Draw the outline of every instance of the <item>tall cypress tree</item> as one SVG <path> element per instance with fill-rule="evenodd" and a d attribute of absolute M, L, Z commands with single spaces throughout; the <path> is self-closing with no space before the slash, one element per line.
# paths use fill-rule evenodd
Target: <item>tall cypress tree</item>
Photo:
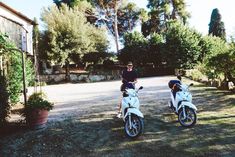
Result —
<path fill-rule="evenodd" d="M 221 21 L 221 17 L 222 18 L 220 13 L 219 12 L 218 8 L 214 8 L 216 9 L 213 9 L 211 16 L 210 22 L 209 25 L 209 34 L 211 34 L 211 35 L 219 37 L 225 40 L 226 40 L 226 35 L 225 31 L 224 22 Z"/>

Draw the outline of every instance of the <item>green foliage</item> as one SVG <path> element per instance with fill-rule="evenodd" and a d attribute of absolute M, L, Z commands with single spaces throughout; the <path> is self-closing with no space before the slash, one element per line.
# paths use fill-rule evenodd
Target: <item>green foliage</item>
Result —
<path fill-rule="evenodd" d="M 199 58 L 199 65 L 197 66 L 200 73 L 201 71 L 201 77 L 205 74 L 209 80 L 210 79 L 214 80 L 217 79 L 222 80 L 225 82 L 230 81 L 235 82 L 234 78 L 235 74 L 235 69 L 233 65 L 235 61 L 234 48 L 233 44 L 228 45 L 230 44 L 227 43 L 222 39 L 218 37 L 212 36 L 205 36 L 200 39 L 199 45 L 201 48 L 201 54 Z M 223 82 L 222 85 L 224 85 Z"/>
<path fill-rule="evenodd" d="M 85 54 L 82 59 L 85 64 L 86 62 L 96 64 L 103 61 L 104 60 L 106 59 L 104 58 L 108 58 L 108 53 L 100 52 L 90 52 L 92 53 Z"/>
<path fill-rule="evenodd" d="M 9 94 L 7 88 L 7 81 L 5 77 L 1 75 L 0 76 L 0 126 L 4 125 L 4 123 L 6 123 L 8 116 L 9 118 L 10 109 L 9 98 Z"/>
<path fill-rule="evenodd" d="M 172 0 L 174 1 L 166 0 L 148 0 L 148 4 L 147 6 L 150 10 L 149 14 L 150 18 L 147 22 L 144 22 L 142 27 L 142 31 L 145 36 L 147 36 L 154 32 L 160 33 L 165 31 L 167 28 L 167 21 L 172 20 L 176 20 L 181 22 L 184 24 L 186 24 L 187 20 L 188 19 L 190 15 L 186 10 L 186 4 L 184 0 Z"/>
<path fill-rule="evenodd" d="M 78 5 L 78 3 L 84 2 L 84 0 L 53 0 L 54 3 L 59 7 L 61 7 L 63 3 L 64 4 L 65 4 L 72 8 L 73 8 Z"/>
<path fill-rule="evenodd" d="M 13 52 L 9 53 L 9 60 L 10 66 L 9 64 L 9 69 L 7 77 L 9 87 L 10 99 L 11 103 L 14 104 L 20 101 L 20 94 L 22 93 L 23 89 L 23 76 L 22 61 L 22 57 L 20 53 L 15 51 L 11 51 Z M 26 67 L 26 86 L 32 85 L 34 82 L 34 76 L 35 72 L 33 68 L 33 65 L 31 61 L 32 60 L 26 59 L 25 65 Z"/>
<path fill-rule="evenodd" d="M 184 68 L 188 69 L 191 68 L 197 64 L 201 49 L 199 45 L 199 40 L 200 42 L 201 35 L 195 31 L 180 23 L 176 22 L 170 22 L 167 30 L 164 35 L 155 33 L 151 34 L 149 38 L 145 38 L 142 34 L 137 32 L 126 34 L 124 37 L 124 47 L 122 51 L 118 55 L 119 60 L 125 63 L 129 60 L 131 60 L 139 64 L 145 65 L 148 64 L 152 64 L 156 67 L 164 66 L 170 68 Z"/>
<path fill-rule="evenodd" d="M 218 62 L 216 61 L 217 64 L 220 60 L 218 57 L 218 55 L 227 53 L 229 49 L 229 47 L 225 41 L 218 37 L 213 36 L 209 35 L 211 36 L 206 36 L 202 37 L 199 44 L 201 48 L 201 53 L 199 59 L 200 63 L 202 66 L 203 67 L 199 70 L 204 74 L 207 75 L 208 79 L 212 79 L 213 80 L 222 77 L 220 76 L 225 74 L 220 72 L 220 70 L 218 71 L 214 66 L 212 62 L 214 61 L 212 60 L 216 60 L 218 59 Z M 217 59 L 215 59 L 216 57 Z M 223 77 L 224 79 L 224 76 Z"/>
<path fill-rule="evenodd" d="M 98 1 L 93 0 L 93 5 L 94 3 L 99 14 L 104 15 L 104 17 L 100 18 L 96 21 L 98 25 L 106 25 L 109 30 L 114 37 L 115 35 L 115 18 L 117 15 L 117 23 L 118 35 L 122 37 L 123 37 L 126 32 L 129 32 L 133 30 L 133 29 L 136 25 L 141 14 L 143 20 L 146 20 L 146 12 L 143 11 L 143 9 L 138 8 L 135 3 L 127 3 L 127 0 L 119 1 L 121 0 L 106 1 L 108 0 Z"/>
<path fill-rule="evenodd" d="M 4 48 L 0 49 L 0 51 L 4 57 L 5 62 L 7 62 L 7 68 L 4 70 L 8 70 L 5 72 L 7 81 L 9 96 L 10 102 L 13 104 L 18 103 L 20 99 L 20 95 L 23 89 L 23 79 L 22 60 L 22 56 L 21 52 L 11 50 L 15 48 L 15 47 L 7 38 L 2 35 L 0 35 L 1 43 L 2 47 L 4 44 Z M 26 71 L 26 86 L 31 85 L 34 81 L 34 72 L 33 65 L 30 59 L 26 59 L 25 63 Z"/>
<path fill-rule="evenodd" d="M 234 49 L 231 49 L 231 50 L 224 53 L 221 53 L 211 57 L 207 63 L 207 67 L 208 67 L 213 70 L 216 75 L 223 74 L 224 74 L 225 78 L 229 77 L 229 75 L 231 75 L 235 76 L 235 67 L 233 66 L 235 62 L 235 53 Z"/>
<path fill-rule="evenodd" d="M 211 56 L 214 56 L 221 53 L 225 53 L 229 48 L 226 42 L 220 38 L 218 37 L 213 36 L 209 35 L 211 36 L 205 36 L 201 38 L 200 37 L 199 45 L 201 48 L 201 54 L 199 58 L 199 61 L 205 62 L 205 63 L 209 60 Z"/>
<path fill-rule="evenodd" d="M 201 77 L 205 77 L 205 75 L 200 71 L 202 70 L 198 69 L 198 67 L 193 68 L 195 69 L 187 70 L 185 75 L 188 77 L 190 77 L 192 80 L 199 81 L 203 78 Z"/>
<path fill-rule="evenodd" d="M 49 9 L 44 9 L 42 16 L 43 21 L 45 22 L 47 27 L 47 31 L 44 38 L 48 43 L 46 52 L 46 56 L 51 61 L 58 64 L 65 64 L 66 61 L 71 61 L 71 54 L 83 55 L 83 54 L 91 52 L 105 51 L 107 47 L 107 42 L 104 29 L 99 29 L 87 22 L 83 12 L 76 8 L 72 9 L 66 6 L 67 5 L 62 5 L 59 10 L 57 7 L 53 6 Z"/>
<path fill-rule="evenodd" d="M 53 108 L 54 104 L 48 101 L 45 94 L 41 92 L 37 93 L 34 93 L 31 95 L 30 96 L 28 99 L 27 104 L 25 106 L 26 111 L 29 111 L 35 109 L 44 109 L 49 111 L 50 110 Z"/>
<path fill-rule="evenodd" d="M 23 79 L 22 72 L 22 68 L 21 55 L 17 50 L 17 52 L 10 50 L 16 47 L 9 41 L 6 35 L 4 35 L 0 34 L 0 56 L 1 56 L 3 60 L 2 60 L 6 65 L 2 68 L 4 68 L 3 71 L 0 71 L 0 124 L 4 124 L 9 116 L 10 110 L 10 103 L 14 104 L 18 102 L 20 97 L 20 93 L 22 89 L 22 83 Z M 26 80 L 28 84 L 32 79 L 33 70 L 32 65 L 28 59 L 26 62 L 26 68 L 27 73 L 26 75 L 27 77 Z"/>
<path fill-rule="evenodd" d="M 142 22 L 145 22 L 149 20 L 148 12 L 144 9 L 142 8 L 141 7 L 139 17 Z"/>
<path fill-rule="evenodd" d="M 141 64 L 141 63 L 145 64 L 147 62 L 148 58 L 147 49 L 148 45 L 148 41 L 141 33 L 137 32 L 132 32 L 134 33 L 129 33 L 125 34 L 124 39 L 124 47 L 122 50 L 118 55 L 118 59 L 122 61 L 124 63 L 126 63 L 131 60 L 136 64 Z"/>
<path fill-rule="evenodd" d="M 150 35 L 149 42 L 148 51 L 147 49 L 148 54 L 149 58 L 148 56 L 148 62 L 150 63 L 152 63 L 156 66 L 154 67 L 158 67 L 162 65 L 162 62 L 164 62 L 164 48 L 165 42 L 163 36 L 163 35 L 155 33 L 154 33 Z"/>
<path fill-rule="evenodd" d="M 4 49 L 5 49 L 6 45 L 6 38 L 5 40 L 6 36 L 2 34 L 0 34 L 0 51 L 1 49 L 0 53 L 2 54 Z"/>
<path fill-rule="evenodd" d="M 199 43 L 201 35 L 194 30 L 188 27 L 176 22 L 171 22 L 173 23 L 169 23 L 169 27 L 165 35 L 166 40 L 165 49 L 165 53 L 164 59 L 167 63 L 168 66 L 175 68 L 182 68 L 186 69 L 193 68 L 194 65 L 196 65 L 199 57 L 201 48 L 200 49 Z"/>
<path fill-rule="evenodd" d="M 131 32 L 136 25 L 138 20 L 139 20 L 141 11 L 139 8 L 138 9 L 135 3 L 127 3 L 129 4 L 125 5 L 119 9 L 117 15 L 118 13 L 118 27 L 119 35 L 122 36 L 127 32 Z M 142 10 L 142 15 L 144 16 L 144 14 Z M 147 18 L 145 17 L 142 18 Z"/>
<path fill-rule="evenodd" d="M 213 10 L 211 15 L 211 19 L 209 25 L 209 34 L 212 34 L 214 36 L 220 37 L 221 39 L 226 40 L 226 36 L 224 23 L 221 20 L 221 14 L 220 14 L 218 9 L 216 8 L 214 9 Z"/>

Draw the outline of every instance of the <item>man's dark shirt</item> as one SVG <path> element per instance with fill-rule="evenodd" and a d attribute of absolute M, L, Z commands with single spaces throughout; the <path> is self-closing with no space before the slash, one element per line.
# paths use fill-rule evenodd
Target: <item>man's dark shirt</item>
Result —
<path fill-rule="evenodd" d="M 122 82 L 123 84 L 121 85 L 121 89 L 122 93 L 125 89 L 126 88 L 133 88 L 133 89 L 135 88 L 134 84 L 131 83 L 131 84 L 127 82 L 133 82 L 137 79 L 137 75 L 136 71 L 132 70 L 133 71 L 127 71 L 127 69 L 125 70 L 123 70 L 122 75 Z"/>
<path fill-rule="evenodd" d="M 134 82 L 137 78 L 137 74 L 135 70 L 129 71 L 128 72 L 126 68 L 122 73 L 122 77 L 124 82 L 122 83 Z"/>

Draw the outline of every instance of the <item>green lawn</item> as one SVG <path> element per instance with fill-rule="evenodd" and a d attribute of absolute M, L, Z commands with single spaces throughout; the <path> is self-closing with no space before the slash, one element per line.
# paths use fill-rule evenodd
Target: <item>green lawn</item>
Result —
<path fill-rule="evenodd" d="M 231 157 L 235 156 L 235 95 L 229 92 L 217 90 L 214 88 L 204 86 L 200 84 L 197 84 L 191 89 L 194 96 L 194 102 L 198 108 L 198 122 L 193 128 L 183 128 L 177 121 L 177 116 L 165 107 L 165 111 L 160 114 L 157 111 L 159 106 L 152 104 L 146 105 L 145 114 L 145 127 L 144 134 L 137 139 L 133 140 L 129 139 L 124 135 L 123 124 L 120 119 L 116 119 L 114 114 L 107 113 L 101 114 L 95 114 L 80 118 L 72 118 L 64 121 L 53 123 L 49 123 L 45 130 L 37 131 L 32 131 L 21 129 L 21 131 L 2 137 L 0 143 L 0 153 L 2 157 L 27 156 L 57 156 L 55 157 L 64 156 L 68 157 L 83 156 L 131 156 L 135 157 L 137 156 L 182 157 L 186 156 L 205 157 Z M 167 102 L 161 105 L 167 106 Z"/>

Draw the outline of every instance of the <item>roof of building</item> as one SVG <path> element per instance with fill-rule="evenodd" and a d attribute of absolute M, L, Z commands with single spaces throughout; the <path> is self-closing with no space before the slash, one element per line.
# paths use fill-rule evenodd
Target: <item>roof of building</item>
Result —
<path fill-rule="evenodd" d="M 36 23 L 32 20 L 26 16 L 21 13 L 10 7 L 4 3 L 0 1 L 0 6 L 8 10 L 20 18 L 23 19 L 29 23 L 33 25 L 34 25 L 38 24 Z"/>

